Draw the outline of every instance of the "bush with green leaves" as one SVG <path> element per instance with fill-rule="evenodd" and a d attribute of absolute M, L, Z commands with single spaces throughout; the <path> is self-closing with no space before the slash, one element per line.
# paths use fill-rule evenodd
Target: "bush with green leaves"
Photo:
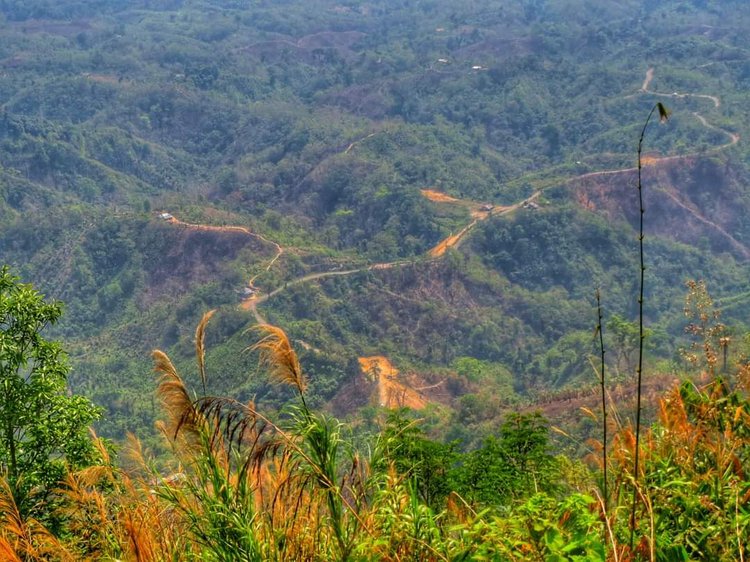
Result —
<path fill-rule="evenodd" d="M 77 469 L 91 464 L 97 459 L 88 428 L 99 416 L 99 410 L 86 398 L 69 393 L 66 383 L 69 370 L 64 353 L 59 343 L 45 339 L 43 333 L 46 327 L 57 322 L 63 312 L 60 303 L 47 302 L 32 286 L 20 283 L 18 278 L 12 275 L 6 266 L 0 269 L 0 466 L 6 475 L 16 501 L 22 512 L 43 510 L 54 487 L 59 484 L 68 469 Z"/>

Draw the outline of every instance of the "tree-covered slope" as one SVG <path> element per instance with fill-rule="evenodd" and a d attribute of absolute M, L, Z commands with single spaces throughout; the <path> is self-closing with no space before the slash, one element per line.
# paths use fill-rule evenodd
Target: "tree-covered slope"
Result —
<path fill-rule="evenodd" d="M 65 300 L 68 309 L 58 330 L 72 354 L 71 384 L 109 410 L 101 429 L 110 436 L 151 424 L 154 415 L 147 353 L 157 343 L 185 361 L 191 355 L 195 324 L 208 308 L 218 308 L 210 347 L 222 392 L 278 403 L 285 395 L 254 375 L 254 358 L 236 355 L 248 345 L 244 330 L 261 318 L 282 325 L 298 343 L 311 370 L 311 400 L 341 405 L 361 376 L 358 357 L 385 354 L 399 367 L 410 387 L 439 387 L 423 392 L 443 420 L 454 410 L 493 418 L 501 411 L 471 401 L 484 386 L 516 403 L 537 399 L 551 389 L 592 384 L 593 291 L 601 287 L 607 318 L 635 319 L 637 277 L 635 146 L 645 115 L 657 100 L 674 111 L 669 125 L 648 128 L 645 155 L 647 283 L 646 311 L 655 343 L 650 361 L 668 365 L 681 338 L 683 285 L 687 278 L 704 278 L 741 334 L 749 307 L 746 283 L 750 242 L 747 150 L 748 8 L 741 2 L 599 2 L 579 0 L 492 2 L 362 2 L 104 1 L 54 2 L 1 0 L 0 63 L 0 255 L 48 295 Z M 459 241 L 443 254 L 430 250 L 453 235 Z M 452 197 L 442 202 L 425 197 L 426 188 Z"/>

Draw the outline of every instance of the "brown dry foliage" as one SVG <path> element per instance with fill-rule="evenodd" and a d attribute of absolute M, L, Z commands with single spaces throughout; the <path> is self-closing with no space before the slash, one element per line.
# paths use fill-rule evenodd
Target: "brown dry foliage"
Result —
<path fill-rule="evenodd" d="M 216 311 L 216 309 L 212 309 L 204 314 L 196 329 L 195 336 L 195 347 L 196 357 L 198 362 L 199 372 L 202 383 L 204 394 L 205 394 L 206 385 L 205 356 L 205 330 L 209 321 Z"/>
<path fill-rule="evenodd" d="M 6 478 L 0 476 L 0 553 L 7 553 L 9 560 L 31 560 L 35 561 L 52 560 L 63 562 L 76 562 L 77 558 L 43 525 L 34 518 L 24 518 L 21 513 L 15 501 L 11 487 Z"/>
<path fill-rule="evenodd" d="M 295 387 L 300 395 L 304 394 L 307 384 L 298 359 L 285 332 L 280 328 L 266 324 L 255 327 L 263 335 L 262 339 L 248 349 L 259 352 L 261 366 L 266 368 L 273 381 Z"/>

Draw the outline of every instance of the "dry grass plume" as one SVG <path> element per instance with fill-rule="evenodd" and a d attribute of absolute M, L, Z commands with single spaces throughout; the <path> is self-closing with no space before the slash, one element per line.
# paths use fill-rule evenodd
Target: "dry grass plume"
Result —
<path fill-rule="evenodd" d="M 295 387 L 300 395 L 304 394 L 307 384 L 298 359 L 285 332 L 280 327 L 264 324 L 254 328 L 263 334 L 262 339 L 248 349 L 259 352 L 261 366 L 266 368 L 272 380 L 277 382 Z"/>
<path fill-rule="evenodd" d="M 209 321 L 216 311 L 214 308 L 204 314 L 196 329 L 195 336 L 195 345 L 196 357 L 198 362 L 199 372 L 203 389 L 203 394 L 206 395 L 206 382 L 205 359 L 205 348 L 204 344 L 206 327 Z"/>

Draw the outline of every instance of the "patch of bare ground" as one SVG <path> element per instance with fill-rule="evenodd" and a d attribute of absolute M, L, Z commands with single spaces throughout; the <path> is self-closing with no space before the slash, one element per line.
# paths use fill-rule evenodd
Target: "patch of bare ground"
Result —
<path fill-rule="evenodd" d="M 450 280 L 445 278 L 445 268 L 436 262 L 430 266 L 422 268 L 420 275 L 410 276 L 408 280 L 404 279 L 398 270 L 384 277 L 387 283 L 392 283 L 400 288 L 397 293 L 383 286 L 373 285 L 369 290 L 378 291 L 387 295 L 390 301 L 401 307 L 409 307 L 415 310 L 422 310 L 426 303 L 433 302 L 441 302 L 447 305 L 446 314 L 455 319 L 459 318 L 458 310 L 464 311 L 476 308 L 478 304 L 473 296 L 466 286 L 455 279 Z"/>
<path fill-rule="evenodd" d="M 342 108 L 356 115 L 376 120 L 386 119 L 392 102 L 386 91 L 385 82 L 383 82 L 382 87 L 374 87 L 370 84 L 357 84 L 325 94 L 322 99 L 323 104 Z"/>
<path fill-rule="evenodd" d="M 93 73 L 84 73 L 82 76 L 88 80 L 94 82 L 111 85 L 130 85 L 132 82 L 129 80 L 125 80 L 113 75 L 109 75 Z"/>
<path fill-rule="evenodd" d="M 349 60 L 358 54 L 352 49 L 367 34 L 357 31 L 326 31 L 304 36 L 298 39 L 288 36 L 279 36 L 275 38 L 255 43 L 239 48 L 238 51 L 253 56 L 261 57 L 265 60 L 279 60 L 291 54 L 297 58 L 313 64 L 326 61 L 332 56 Z"/>
<path fill-rule="evenodd" d="M 426 399 L 416 391 L 399 380 L 399 370 L 394 367 L 386 357 L 381 356 L 359 357 L 360 368 L 363 374 L 376 383 L 377 387 L 377 393 L 376 402 L 379 407 L 390 408 L 396 408 L 405 407 L 417 410 L 423 409 L 427 403 Z"/>
<path fill-rule="evenodd" d="M 328 405 L 333 414 L 339 417 L 344 417 L 364 407 L 374 404 L 373 397 L 377 395 L 377 382 L 373 380 L 359 371 L 341 386 L 339 390 L 331 400 Z"/>
<path fill-rule="evenodd" d="M 490 59 L 495 61 L 516 56 L 523 56 L 533 53 L 533 41 L 529 38 L 512 38 L 510 39 L 495 37 L 489 39 L 483 40 L 461 48 L 453 52 L 453 58 L 474 61 L 478 59 Z"/>
<path fill-rule="evenodd" d="M 331 31 L 325 31 L 301 37 L 296 43 L 300 48 L 307 49 L 314 49 L 331 48 L 343 50 L 349 50 L 366 36 L 366 33 L 358 31 L 343 31 L 339 32 Z"/>
<path fill-rule="evenodd" d="M 21 66 L 27 62 L 30 58 L 30 54 L 26 52 L 17 52 L 10 56 L 0 60 L 0 65 L 6 68 L 15 68 Z"/>
<path fill-rule="evenodd" d="M 175 225 L 176 228 L 165 225 L 148 226 L 147 236 L 158 239 L 159 243 L 152 245 L 149 249 L 152 253 L 146 255 L 144 261 L 144 272 L 147 278 L 146 287 L 148 287 L 141 304 L 146 306 L 161 299 L 166 295 L 176 295 L 183 294 L 191 287 L 218 280 L 217 273 L 223 270 L 228 262 L 237 258 L 241 250 L 249 246 L 253 251 L 265 255 L 268 251 L 261 242 L 237 230 L 216 230 Z"/>
<path fill-rule="evenodd" d="M 535 396 L 533 404 L 523 409 L 527 412 L 538 411 L 563 435 L 562 440 L 564 443 L 570 429 L 578 427 L 585 418 L 593 419 L 598 424 L 601 419 L 601 388 L 593 385 L 586 388 L 571 388 L 558 391 L 546 391 Z M 607 390 L 609 424 L 628 423 L 636 406 L 636 386 L 634 381 L 631 383 L 617 382 Z M 643 409 L 647 417 L 653 417 L 658 409 L 660 399 L 681 381 L 673 375 L 662 373 L 648 374 L 643 384 Z"/>
<path fill-rule="evenodd" d="M 434 202 L 449 203 L 459 203 L 460 200 L 437 190 L 425 188 L 425 189 L 420 190 L 423 196 L 429 200 Z"/>
<path fill-rule="evenodd" d="M 740 226 L 744 208 L 733 192 L 731 184 L 719 168 L 720 164 L 708 159 L 687 157 L 682 159 L 658 159 L 650 163 L 643 171 L 644 195 L 648 209 L 647 233 L 663 236 L 687 244 L 693 244 L 698 240 L 708 240 L 713 251 L 730 253 L 742 259 L 750 259 L 750 250 L 746 243 L 736 238 L 731 231 Z M 573 198 L 585 209 L 602 214 L 613 221 L 624 217 L 634 227 L 638 220 L 638 208 L 636 184 L 637 170 L 633 169 L 614 174 L 591 174 L 571 180 Z"/>
<path fill-rule="evenodd" d="M 348 383 L 344 384 L 329 404 L 334 414 L 341 416 L 349 414 L 367 405 L 374 405 L 390 409 L 404 407 L 420 410 L 432 403 L 449 404 L 453 398 L 449 390 L 445 376 L 428 373 L 419 373 L 414 371 L 404 372 L 398 369 L 384 356 L 359 357 L 359 371 Z"/>

